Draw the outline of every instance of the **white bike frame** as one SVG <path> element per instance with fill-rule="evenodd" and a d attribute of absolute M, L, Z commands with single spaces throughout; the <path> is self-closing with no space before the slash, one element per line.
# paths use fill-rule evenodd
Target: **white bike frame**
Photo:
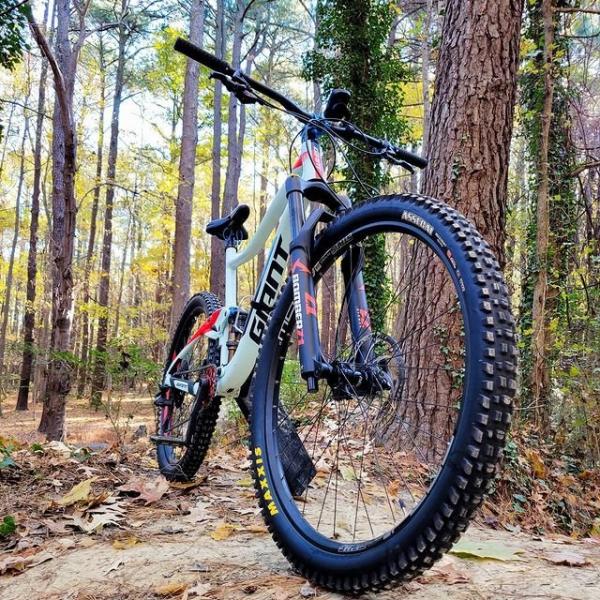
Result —
<path fill-rule="evenodd" d="M 186 383 L 171 376 L 180 360 L 187 359 L 203 335 L 219 341 L 220 351 L 220 365 L 218 369 L 215 395 L 222 397 L 235 397 L 254 369 L 261 341 L 266 330 L 268 315 L 273 308 L 286 279 L 291 238 L 291 227 L 285 186 L 281 186 L 271 202 L 255 233 L 241 252 L 231 246 L 225 250 L 225 292 L 224 305 L 212 327 L 201 335 L 193 334 L 184 348 L 173 358 L 162 383 L 189 393 L 198 394 L 199 381 L 191 387 Z M 250 261 L 265 247 L 268 237 L 276 227 L 276 233 L 254 297 L 253 306 L 248 315 L 245 328 L 234 354 L 230 361 L 228 343 L 232 325 L 229 317 L 237 311 L 237 271 L 240 266 Z M 323 179 L 322 152 L 318 143 L 310 139 L 303 139 L 300 156 L 293 169 L 305 181 Z M 306 213 L 308 201 L 304 208 Z"/>

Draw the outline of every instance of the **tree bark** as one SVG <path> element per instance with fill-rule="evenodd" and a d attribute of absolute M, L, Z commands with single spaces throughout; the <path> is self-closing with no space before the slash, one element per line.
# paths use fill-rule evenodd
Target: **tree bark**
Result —
<path fill-rule="evenodd" d="M 223 215 L 228 214 L 238 203 L 237 195 L 239 179 L 239 170 L 241 158 L 238 135 L 238 110 L 240 103 L 233 94 L 229 94 L 227 133 L 227 164 L 223 200 Z M 233 18 L 233 31 L 231 64 L 234 70 L 240 69 L 241 62 L 242 29 L 243 25 L 244 3 L 238 0 Z"/>
<path fill-rule="evenodd" d="M 538 177 L 536 226 L 536 245 L 537 275 L 533 292 L 532 313 L 532 334 L 531 339 L 532 365 L 530 378 L 531 386 L 532 403 L 536 417 L 536 423 L 540 431 L 547 431 L 549 415 L 545 401 L 549 387 L 549 372 L 546 362 L 547 333 L 546 318 L 546 304 L 548 292 L 549 244 L 550 213 L 549 208 L 549 145 L 554 89 L 553 64 L 554 25 L 552 0 L 542 0 L 542 13 L 544 33 L 544 97 L 539 138 Z"/>
<path fill-rule="evenodd" d="M 8 324 L 13 283 L 13 277 L 16 249 L 19 237 L 19 233 L 21 220 L 21 199 L 24 181 L 25 171 L 25 145 L 29 129 L 29 118 L 26 113 L 22 139 L 20 150 L 20 160 L 15 210 L 15 217 L 13 234 L 7 272 L 5 295 L 0 324 L 0 375 L 2 375 L 5 368 L 5 355 L 7 328 Z"/>
<path fill-rule="evenodd" d="M 222 85 L 220 81 L 216 81 L 214 91 L 213 136 L 212 159 L 211 213 L 211 219 L 219 219 L 221 212 L 221 148 L 222 126 Z M 210 286 L 211 292 L 224 299 L 224 272 L 225 268 L 224 255 L 221 243 L 215 236 L 211 236 Z M 224 0 L 216 0 L 216 20 L 215 55 L 221 59 L 225 53 L 225 32 L 224 9 Z"/>
<path fill-rule="evenodd" d="M 423 192 L 447 202 L 469 218 L 492 247 L 501 264 L 504 265 L 504 239 L 510 142 L 512 134 L 522 8 L 522 0 L 502 0 L 492 3 L 482 0 L 463 2 L 447 1 L 431 112 L 429 164 L 424 176 Z"/>
<path fill-rule="evenodd" d="M 110 286 L 110 276 L 112 245 L 112 225 L 116 174 L 118 154 L 119 122 L 124 80 L 125 58 L 125 49 L 128 36 L 128 32 L 124 21 L 128 7 L 128 0 L 121 0 L 121 8 L 119 24 L 117 67 L 115 81 L 115 88 L 112 108 L 111 127 L 107 171 L 107 185 L 106 192 L 100 278 L 98 297 L 98 304 L 100 311 L 98 322 L 96 345 L 96 356 L 92 381 L 91 406 L 100 407 L 105 379 L 108 330 L 108 317 Z"/>
<path fill-rule="evenodd" d="M 178 193 L 175 214 L 175 234 L 173 254 L 172 304 L 171 315 L 171 332 L 172 334 L 185 304 L 190 294 L 190 257 L 192 218 L 192 207 L 195 178 L 196 147 L 198 140 L 198 111 L 199 63 L 188 58 L 186 69 L 183 102 L 183 118 Z M 190 41 L 202 48 L 204 21 L 204 0 L 192 0 L 190 16 Z"/>
<path fill-rule="evenodd" d="M 90 293 L 90 276 L 96 239 L 98 211 L 103 168 L 104 146 L 104 130 L 106 99 L 106 85 L 103 35 L 100 31 L 99 39 L 100 89 L 100 94 L 96 159 L 95 187 L 94 187 L 90 221 L 90 228 L 88 240 L 83 279 L 83 299 L 85 306 L 82 312 L 82 335 L 78 381 L 77 396 L 81 398 L 84 394 L 88 378 L 90 334 L 89 305 L 91 300 Z"/>
<path fill-rule="evenodd" d="M 33 188 L 32 192 L 27 271 L 26 305 L 23 321 L 23 353 L 16 410 L 28 410 L 28 399 L 34 360 L 34 347 L 35 310 L 37 265 L 37 249 L 39 224 L 40 194 L 42 167 L 42 140 L 46 92 L 46 87 L 48 64 L 47 60 L 43 60 L 40 75 L 38 94 L 34 152 Z M 45 3 L 44 24 L 48 21 L 49 1 Z"/>
<path fill-rule="evenodd" d="M 76 141 L 72 115 L 73 93 L 78 52 L 71 47 L 69 40 L 70 0 L 57 0 L 56 58 L 50 49 L 44 36 L 30 14 L 28 18 L 33 35 L 48 60 L 53 73 L 56 93 L 53 122 L 53 141 L 52 238 L 51 243 L 52 267 L 52 300 L 50 354 L 43 410 L 39 428 L 51 440 L 61 439 L 65 434 L 64 423 L 66 399 L 71 387 L 71 364 L 66 356 L 69 350 L 73 293 L 72 265 L 76 219 L 76 208 L 74 182 L 76 159 Z"/>
<path fill-rule="evenodd" d="M 504 263 L 504 219 L 506 210 L 509 157 L 515 99 L 522 4 L 521 0 L 501 0 L 494 3 L 475 0 L 471 2 L 448 1 L 446 5 L 429 129 L 429 166 L 425 172 L 422 187 L 425 194 L 444 200 L 471 220 L 492 247 L 497 257 Z M 401 408 L 410 422 L 415 439 L 423 436 L 431 457 L 442 450 L 452 430 L 453 406 L 461 398 L 455 374 L 465 366 L 461 352 L 460 335 L 463 324 L 455 305 L 456 295 L 452 283 L 441 262 L 420 245 L 402 249 L 403 267 L 409 277 L 400 317 L 403 352 L 414 376 L 407 381 L 415 404 Z M 431 365 L 445 367 L 434 377 Z"/>

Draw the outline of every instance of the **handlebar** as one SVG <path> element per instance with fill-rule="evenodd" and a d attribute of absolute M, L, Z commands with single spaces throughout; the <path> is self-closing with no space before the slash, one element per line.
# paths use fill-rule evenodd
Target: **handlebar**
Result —
<path fill-rule="evenodd" d="M 221 73 L 230 77 L 235 77 L 242 80 L 254 90 L 277 102 L 287 110 L 297 116 L 305 122 L 310 121 L 313 117 L 290 99 L 239 71 L 234 70 L 233 67 L 224 61 L 182 38 L 178 38 L 175 43 L 174 49 L 199 63 L 204 65 L 216 72 Z"/>
<path fill-rule="evenodd" d="M 224 75 L 239 83 L 244 83 L 255 91 L 275 101 L 300 121 L 304 123 L 314 121 L 315 117 L 303 109 L 287 97 L 239 71 L 235 70 L 231 65 L 188 41 L 179 37 L 175 42 L 174 49 L 191 59 L 207 67 L 216 72 Z M 387 141 L 373 137 L 365 133 L 347 121 L 341 121 L 336 124 L 328 124 L 326 128 L 334 132 L 347 141 L 356 140 L 362 141 L 374 148 L 381 151 L 383 156 L 400 164 L 405 163 L 420 168 L 424 168 L 428 165 L 427 160 L 402 148 L 393 145 Z M 342 90 L 335 90 L 339 93 Z"/>

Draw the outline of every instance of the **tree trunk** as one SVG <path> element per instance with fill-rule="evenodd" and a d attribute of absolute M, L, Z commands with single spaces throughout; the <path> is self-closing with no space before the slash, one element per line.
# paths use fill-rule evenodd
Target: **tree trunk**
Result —
<path fill-rule="evenodd" d="M 223 214 L 228 214 L 238 203 L 237 195 L 239 179 L 239 170 L 241 158 L 238 135 L 238 108 L 241 104 L 233 94 L 229 94 L 227 136 L 227 153 L 228 157 L 224 190 L 223 199 Z M 243 3 L 238 0 L 233 18 L 233 32 L 231 64 L 235 71 L 240 68 L 241 55 Z"/>
<path fill-rule="evenodd" d="M 40 192 L 42 168 L 42 140 L 44 117 L 48 62 L 43 60 L 41 69 L 38 94 L 34 152 L 33 188 L 32 192 L 27 273 L 26 303 L 23 321 L 23 350 L 19 389 L 16 406 L 16 410 L 27 410 L 29 391 L 34 360 L 34 343 L 35 311 L 34 307 L 36 296 L 37 257 L 40 199 Z M 49 7 L 48 0 L 45 5 L 44 23 L 47 22 Z"/>
<path fill-rule="evenodd" d="M 492 3 L 482 0 L 471 2 L 448 2 L 443 22 L 442 39 L 434 88 L 429 139 L 429 165 L 425 173 L 423 187 L 424 192 L 447 202 L 469 218 L 492 247 L 501 264 L 504 264 L 504 238 L 509 156 L 516 91 L 516 76 L 518 61 L 522 0 L 502 0 Z"/>
<path fill-rule="evenodd" d="M 445 201 L 469 218 L 492 246 L 496 255 L 504 263 L 504 219 L 507 202 L 507 181 L 516 84 L 522 4 L 520 0 L 502 0 L 495 3 L 476 0 L 472 2 L 447 2 L 431 113 L 429 136 L 429 165 L 424 175 L 423 192 Z M 401 249 L 407 275 L 414 278 L 407 281 L 407 288 L 400 315 L 400 335 L 413 377 L 409 380 L 412 404 L 401 409 L 408 413 L 401 416 L 411 424 L 415 440 L 422 436 L 430 457 L 443 450 L 453 427 L 453 406 L 461 397 L 454 374 L 464 367 L 459 340 L 463 324 L 455 305 L 456 293 L 442 263 L 421 246 Z M 435 377 L 431 365 L 444 367 Z"/>
<path fill-rule="evenodd" d="M 546 358 L 547 339 L 546 314 L 546 304 L 548 292 L 549 240 L 550 213 L 549 208 L 549 146 L 554 88 L 553 69 L 553 55 L 554 33 L 553 7 L 551 0 L 542 0 L 542 12 L 544 36 L 544 96 L 539 137 L 538 178 L 536 228 L 536 249 L 537 275 L 533 292 L 532 313 L 532 331 L 531 342 L 532 364 L 530 377 L 532 401 L 536 417 L 536 423 L 540 431 L 546 431 L 549 423 L 549 413 L 546 400 L 550 382 Z"/>
<path fill-rule="evenodd" d="M 69 42 L 69 19 L 71 4 L 70 0 L 57 0 L 56 9 L 57 21 L 55 58 L 38 26 L 30 15 L 30 27 L 35 38 L 49 62 L 53 72 L 56 93 L 53 122 L 53 141 L 52 240 L 51 244 L 52 266 L 52 301 L 50 355 L 43 411 L 39 428 L 51 440 L 61 439 L 64 435 L 64 423 L 66 399 L 71 387 L 71 362 L 65 357 L 69 351 L 73 294 L 72 265 L 76 219 L 76 208 L 74 182 L 76 159 L 76 142 L 72 114 L 73 94 L 77 57 Z"/>
<path fill-rule="evenodd" d="M 29 129 L 29 118 L 26 113 L 22 139 L 20 150 L 20 161 L 17 191 L 15 209 L 15 217 L 13 234 L 7 272 L 4 305 L 3 303 L 0 325 L 0 375 L 2 375 L 5 368 L 5 355 L 7 328 L 8 324 L 13 283 L 13 275 L 16 249 L 19 237 L 21 210 L 21 198 L 23 187 L 25 172 L 25 145 Z M 28 99 L 28 94 L 25 104 Z"/>
<path fill-rule="evenodd" d="M 90 228 L 88 240 L 83 279 L 83 301 L 85 305 L 82 314 L 82 334 L 77 394 L 78 398 L 84 395 L 88 377 L 90 334 L 89 310 L 90 296 L 90 276 L 95 246 L 97 226 L 97 218 L 101 188 L 104 152 L 104 129 L 106 98 L 106 85 L 103 34 L 99 33 L 100 90 L 99 114 L 96 159 L 95 188 L 94 188 L 90 221 Z"/>
<path fill-rule="evenodd" d="M 219 219 L 221 212 L 221 171 L 222 99 L 223 95 L 221 82 L 216 81 L 214 92 L 214 107 L 212 163 L 211 210 L 211 219 Z M 225 268 L 223 248 L 221 243 L 215 236 L 211 236 L 210 286 L 211 292 L 224 299 L 224 272 Z M 216 20 L 215 53 L 217 57 L 223 58 L 225 50 L 224 0 L 217 0 L 216 7 Z"/>
<path fill-rule="evenodd" d="M 421 45 L 422 53 L 422 87 L 423 109 L 423 131 L 422 154 L 427 157 L 429 142 L 430 116 L 430 101 L 429 78 L 430 69 L 431 45 L 432 5 L 432 0 L 427 0 L 425 8 L 426 13 L 423 24 L 423 37 Z"/>
<path fill-rule="evenodd" d="M 98 297 L 98 305 L 101 311 L 98 322 L 96 345 L 96 356 L 92 381 L 91 406 L 100 407 L 105 380 L 108 327 L 108 317 L 110 286 L 110 277 L 112 242 L 112 224 L 115 189 L 114 184 L 116 176 L 118 153 L 119 121 L 124 79 L 125 57 L 125 50 L 128 34 L 125 22 L 128 0 L 121 0 L 121 9 L 119 25 L 119 35 L 117 65 L 112 111 L 109 149 L 107 171 L 107 184 L 105 204 L 103 239 L 101 257 L 101 270 Z"/>
<path fill-rule="evenodd" d="M 190 294 L 190 264 L 192 213 L 192 207 L 195 178 L 196 147 L 198 139 L 198 110 L 199 64 L 195 61 L 188 59 L 186 68 L 183 103 L 183 117 L 178 194 L 176 202 L 175 221 L 174 257 L 172 287 L 171 332 L 173 332 L 185 304 Z M 204 0 L 192 0 L 190 16 L 190 41 L 198 46 L 202 47 L 204 20 Z"/>

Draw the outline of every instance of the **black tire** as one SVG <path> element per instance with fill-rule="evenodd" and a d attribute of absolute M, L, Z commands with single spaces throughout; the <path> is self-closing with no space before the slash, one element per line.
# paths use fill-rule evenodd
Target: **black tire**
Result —
<path fill-rule="evenodd" d="M 176 455 L 174 446 L 163 443 L 157 444 L 157 458 L 161 473 L 170 481 L 188 481 L 194 478 L 205 457 L 211 441 L 219 413 L 221 398 L 215 397 L 208 406 L 199 412 L 197 418 L 190 421 L 187 427 L 192 427 L 190 444 L 184 448 L 181 455 Z M 214 294 L 205 292 L 192 296 L 185 306 L 180 318 L 169 348 L 163 374 L 163 378 L 171 363 L 171 358 L 179 352 L 188 339 L 194 327 L 201 323 L 214 312 L 223 306 L 221 302 Z M 208 341 L 208 351 L 215 355 L 210 357 L 210 363 L 218 359 L 218 350 L 215 349 L 213 341 Z M 166 433 L 161 429 L 161 411 L 160 406 L 157 411 L 157 434 L 161 435 Z M 204 360 L 209 361 L 208 354 Z"/>
<path fill-rule="evenodd" d="M 252 388 L 252 455 L 256 488 L 263 515 L 275 541 L 298 572 L 320 585 L 336 591 L 355 592 L 382 588 L 393 582 L 411 579 L 430 567 L 449 549 L 467 527 L 495 475 L 500 460 L 511 415 L 515 384 L 517 354 L 513 319 L 509 306 L 508 291 L 496 260 L 489 247 L 466 219 L 442 202 L 418 195 L 396 195 L 374 198 L 340 216 L 316 238 L 311 258 L 315 280 L 319 279 L 347 248 L 369 235 L 388 230 L 399 231 L 419 239 L 431 249 L 447 269 L 456 291 L 464 324 L 465 352 L 462 397 L 453 432 L 439 470 L 425 493 L 408 516 L 387 533 L 359 543 L 345 543 L 326 537 L 304 518 L 304 507 L 291 496 L 278 451 L 277 431 L 278 406 L 283 369 L 294 319 L 292 286 L 288 281 L 274 310 L 262 344 Z M 336 470 L 335 494 L 338 499 L 338 474 Z M 361 482 L 358 486 L 357 509 Z"/>

